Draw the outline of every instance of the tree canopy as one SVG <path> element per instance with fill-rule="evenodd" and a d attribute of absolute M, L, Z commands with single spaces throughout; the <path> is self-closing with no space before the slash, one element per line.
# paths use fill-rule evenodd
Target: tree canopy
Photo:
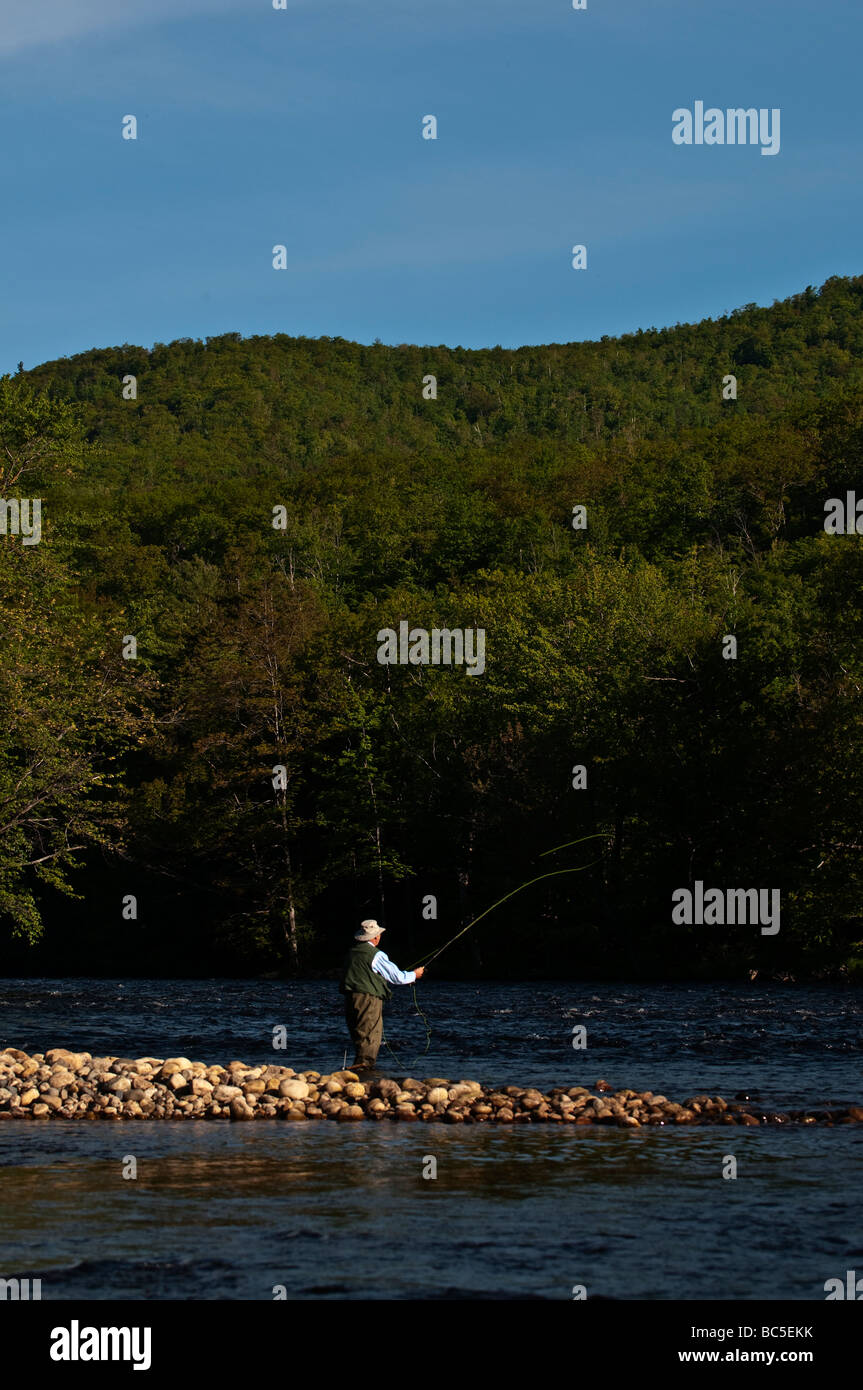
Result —
<path fill-rule="evenodd" d="M 15 966 L 47 959 L 69 969 L 128 968 L 154 973 L 330 968 L 356 919 L 370 915 L 398 927 L 402 959 L 427 952 L 501 895 L 550 867 L 547 850 L 590 834 L 599 836 L 551 865 L 596 861 L 589 869 L 526 890 L 440 961 L 453 971 L 523 972 L 526 922 L 531 974 L 861 970 L 861 538 L 824 532 L 824 502 L 863 485 L 863 277 L 832 280 L 765 309 L 750 305 L 723 318 L 588 343 L 477 350 L 241 335 L 94 350 L 0 380 L 0 459 L 6 496 L 42 498 L 42 541 L 0 535 L 3 660 L 0 670 L 0 916 Z M 674 926 L 670 894 L 698 878 L 711 886 L 780 888 L 783 926 L 775 939 L 751 927 Z M 377 661 L 379 629 L 484 629 L 486 670 Z M 573 527 L 574 507 L 586 507 L 586 528 Z"/>

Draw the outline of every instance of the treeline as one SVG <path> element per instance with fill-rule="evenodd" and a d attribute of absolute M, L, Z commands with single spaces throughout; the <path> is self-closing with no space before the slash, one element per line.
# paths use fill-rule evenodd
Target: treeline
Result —
<path fill-rule="evenodd" d="M 526 975 L 861 971 L 861 605 L 863 554 L 858 536 L 824 534 L 824 502 L 863 485 L 863 278 L 837 279 L 765 309 L 748 306 L 723 319 L 582 344 L 485 351 L 240 335 L 93 351 L 0 380 L 0 498 L 42 498 L 42 540 L 1 535 L 0 914 L 8 968 L 181 973 L 331 968 L 358 918 L 385 920 L 400 964 L 429 951 L 510 890 L 553 869 L 580 868 L 518 892 L 441 959 L 441 970 Z M 671 893 L 699 878 L 706 886 L 781 889 L 781 931 L 672 924 Z M 412 626 L 485 629 L 486 670 L 378 663 L 378 630 Z"/>

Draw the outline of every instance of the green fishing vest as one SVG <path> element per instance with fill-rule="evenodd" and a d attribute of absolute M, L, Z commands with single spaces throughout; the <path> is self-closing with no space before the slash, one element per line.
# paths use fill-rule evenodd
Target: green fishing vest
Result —
<path fill-rule="evenodd" d="M 344 959 L 342 978 L 339 990 L 343 993 L 364 993 L 383 999 L 390 999 L 392 991 L 383 978 L 372 970 L 372 961 L 380 949 L 367 942 L 357 942 Z"/>

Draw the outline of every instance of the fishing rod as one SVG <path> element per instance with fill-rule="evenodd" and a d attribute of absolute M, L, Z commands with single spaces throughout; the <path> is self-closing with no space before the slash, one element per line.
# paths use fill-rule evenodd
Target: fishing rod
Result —
<path fill-rule="evenodd" d="M 502 897 L 464 927 L 451 939 L 435 951 L 419 959 L 411 969 L 435 959 L 452 944 L 497 907 L 527 887 L 548 877 L 583 871 L 600 861 L 592 861 L 587 865 L 553 871 L 538 876 L 522 884 Z M 609 838 L 606 834 L 600 832 L 558 846 L 542 853 L 540 858 L 555 853 L 561 849 L 568 848 L 595 838 Z"/>
<path fill-rule="evenodd" d="M 445 950 L 492 911 L 515 895 L 533 884 L 555 876 L 584 871 L 601 861 L 595 860 L 586 865 L 553 871 L 538 876 L 522 884 L 499 899 L 475 918 L 438 949 L 419 959 L 410 969 L 436 959 Z M 539 858 L 596 838 L 609 838 L 607 834 L 600 832 L 560 845 L 542 853 Z M 426 1028 L 426 1045 L 421 1056 L 429 1051 L 431 1032 L 427 1017 L 418 1003 L 415 984 L 412 984 L 413 1001 L 417 1013 L 422 1019 Z M 384 1036 L 381 1041 L 393 1057 L 397 1065 L 402 1065 Z"/>

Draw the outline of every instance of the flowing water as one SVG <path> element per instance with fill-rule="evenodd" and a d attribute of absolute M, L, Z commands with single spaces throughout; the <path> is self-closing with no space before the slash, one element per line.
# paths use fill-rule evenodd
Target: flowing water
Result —
<path fill-rule="evenodd" d="M 824 1299 L 824 1280 L 863 1268 L 863 1226 L 859 1205 L 863 1127 L 668 1127 L 629 1131 L 603 1127 L 336 1124 L 323 1120 L 304 1124 L 173 1122 L 5 1122 L 0 1125 L 0 1276 L 42 1278 L 42 1298 L 271 1299 L 280 1285 L 290 1298 L 571 1298 L 574 1284 L 610 1298 Z M 508 1084 L 593 1084 L 598 1078 L 682 1100 L 695 1093 L 746 1094 L 774 1109 L 863 1101 L 863 992 L 821 986 L 430 983 L 417 990 L 432 1033 L 414 1011 L 410 990 L 397 991 L 384 1016 L 394 1057 L 382 1049 L 380 1072 Z M 277 1062 L 324 1072 L 342 1067 L 346 1040 L 340 997 L 333 981 L 0 981 L 0 1043 L 33 1052 L 59 1046 L 118 1056 L 184 1056 L 208 1062 Z M 587 1027 L 587 1050 L 572 1049 L 572 1028 Z M 287 1050 L 273 1051 L 273 1028 L 287 1027 Z M 737 1179 L 722 1178 L 728 1155 L 737 1159 Z M 137 1179 L 122 1177 L 129 1156 L 137 1160 Z M 423 1178 L 429 1155 L 437 1161 L 437 1178 Z"/>

